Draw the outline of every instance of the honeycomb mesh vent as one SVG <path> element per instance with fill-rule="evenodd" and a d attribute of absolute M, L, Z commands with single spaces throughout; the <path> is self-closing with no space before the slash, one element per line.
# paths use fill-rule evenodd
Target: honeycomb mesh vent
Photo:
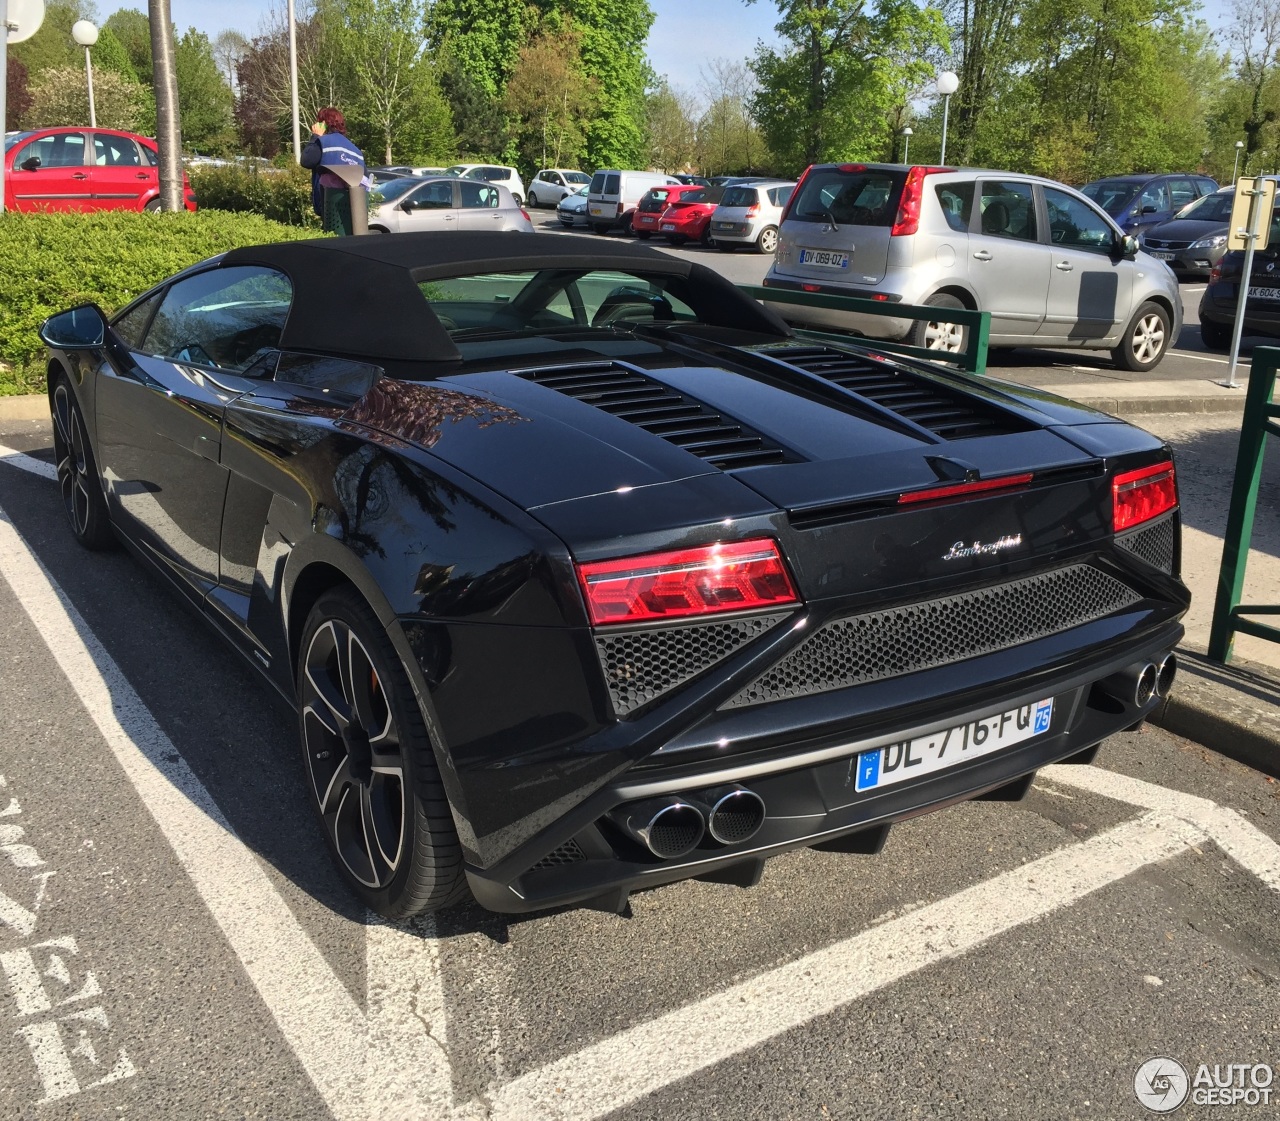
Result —
<path fill-rule="evenodd" d="M 831 621 L 725 704 L 726 709 L 815 694 L 949 664 L 1042 638 L 1105 616 L 1139 601 L 1142 597 L 1120 581 L 1090 565 L 1076 565 L 970 592 Z"/>
<path fill-rule="evenodd" d="M 571 839 L 553 850 L 531 867 L 535 869 L 549 868 L 578 863 L 586 859 L 585 854 L 576 840 Z"/>
<path fill-rule="evenodd" d="M 1168 574 L 1172 574 L 1175 544 L 1175 519 L 1171 516 L 1154 524 L 1116 538 L 1116 545 L 1138 557 L 1154 567 Z"/>
<path fill-rule="evenodd" d="M 788 617 L 789 613 L 776 613 L 725 621 L 597 634 L 595 642 L 614 708 L 618 715 L 625 715 L 690 680 Z"/>

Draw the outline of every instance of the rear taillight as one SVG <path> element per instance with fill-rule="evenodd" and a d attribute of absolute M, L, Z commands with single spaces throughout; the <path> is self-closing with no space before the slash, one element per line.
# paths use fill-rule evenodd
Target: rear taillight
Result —
<path fill-rule="evenodd" d="M 746 212 L 746 217 L 751 218 L 759 217 L 760 211 L 760 207 L 758 203 L 748 208 Z"/>
<path fill-rule="evenodd" d="M 784 208 L 779 223 L 785 223 L 791 211 L 802 191 L 806 180 L 812 169 L 812 164 L 801 175 Z"/>
<path fill-rule="evenodd" d="M 800 602 L 774 540 L 756 539 L 577 565 L 578 578 L 585 596 L 589 617 L 593 625 L 614 625 L 745 610 Z"/>
<path fill-rule="evenodd" d="M 532 221 L 528 212 L 524 207 L 519 207 L 520 211 L 522 215 L 526 221 Z"/>
<path fill-rule="evenodd" d="M 924 179 L 929 174 L 952 170 L 944 167 L 930 167 L 914 166 L 908 172 L 904 186 L 895 222 L 891 230 L 891 236 L 902 236 L 913 235 L 918 231 L 923 195 Z"/>
<path fill-rule="evenodd" d="M 1003 491 L 1022 488 L 1030 484 L 1034 476 L 1029 473 L 945 485 L 900 494 L 897 501 L 899 505 L 936 501 L 997 491 Z"/>
<path fill-rule="evenodd" d="M 624 213 L 624 205 L 620 200 L 616 208 L 616 216 L 621 217 Z"/>
<path fill-rule="evenodd" d="M 1139 525 L 1176 507 L 1178 503 L 1175 470 L 1172 460 L 1116 475 L 1112 482 L 1113 512 L 1113 531 L 1118 532 Z"/>
<path fill-rule="evenodd" d="M 1214 265 L 1211 269 L 1209 276 L 1209 283 L 1212 284 L 1217 282 L 1221 279 L 1222 271 L 1220 265 Z"/>

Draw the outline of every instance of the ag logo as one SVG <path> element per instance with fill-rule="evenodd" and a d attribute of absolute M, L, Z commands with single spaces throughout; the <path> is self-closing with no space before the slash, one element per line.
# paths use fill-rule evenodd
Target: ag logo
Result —
<path fill-rule="evenodd" d="M 1164 1114 L 1176 1110 L 1187 1099 L 1189 1088 L 1189 1078 L 1184 1068 L 1175 1060 L 1165 1057 L 1157 1057 L 1149 1060 L 1139 1067 L 1134 1078 L 1134 1091 L 1139 1103 L 1152 1112 Z"/>

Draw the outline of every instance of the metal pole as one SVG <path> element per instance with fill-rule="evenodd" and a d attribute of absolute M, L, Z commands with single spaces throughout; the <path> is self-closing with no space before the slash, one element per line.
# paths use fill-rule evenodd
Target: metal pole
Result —
<path fill-rule="evenodd" d="M 0 137 L 4 134 L 6 128 L 7 62 L 7 49 L 9 32 L 8 11 L 8 0 L 0 0 Z M 0 214 L 5 211 L 4 195 L 5 188 L 4 157 L 0 152 Z"/>
<path fill-rule="evenodd" d="M 1233 166 L 1232 182 L 1236 182 L 1241 148 L 1237 144 L 1235 151 L 1235 158 Z"/>
<path fill-rule="evenodd" d="M 908 165 L 909 161 L 908 155 L 909 151 L 910 135 L 904 135 L 904 142 L 903 163 Z"/>
<path fill-rule="evenodd" d="M 948 125 L 949 103 L 950 95 L 944 95 L 944 117 L 942 133 L 941 150 L 939 164 L 945 166 L 946 162 L 945 157 Z"/>
<path fill-rule="evenodd" d="M 1250 196 L 1250 205 L 1243 270 L 1238 293 L 1237 306 L 1231 345 L 1229 369 L 1226 381 L 1219 383 L 1226 388 L 1239 388 L 1236 378 L 1239 351 L 1242 335 L 1256 242 L 1259 236 L 1258 224 L 1262 209 L 1260 201 L 1266 194 L 1260 187 L 1246 193 Z"/>
<path fill-rule="evenodd" d="M 91 127 L 96 128 L 96 118 L 93 83 L 93 79 L 90 56 L 90 47 L 85 45 L 85 57 L 87 80 L 89 111 L 89 118 Z"/>
<path fill-rule="evenodd" d="M 291 94 L 292 138 L 295 163 L 300 163 L 301 146 L 300 109 L 299 102 L 295 0 L 288 0 L 287 11 L 289 39 L 289 55 Z"/>

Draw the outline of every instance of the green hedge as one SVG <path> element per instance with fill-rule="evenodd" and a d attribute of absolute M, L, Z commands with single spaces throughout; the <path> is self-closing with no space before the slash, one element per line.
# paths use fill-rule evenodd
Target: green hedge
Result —
<path fill-rule="evenodd" d="M 43 320 L 54 312 L 91 301 L 111 313 L 174 272 L 210 256 L 236 247 L 317 236 L 317 231 L 279 224 L 256 216 L 214 212 L 149 214 L 114 211 L 94 213 L 0 215 L 0 395 L 43 391 L 45 383 L 44 348 L 35 331 Z"/>
<path fill-rule="evenodd" d="M 200 208 L 254 214 L 279 222 L 318 229 L 321 224 L 313 211 L 311 200 L 311 172 L 294 165 L 287 168 L 272 168 L 260 170 L 255 167 L 228 166 L 224 167 L 197 167 L 189 169 L 188 174 Z"/>

